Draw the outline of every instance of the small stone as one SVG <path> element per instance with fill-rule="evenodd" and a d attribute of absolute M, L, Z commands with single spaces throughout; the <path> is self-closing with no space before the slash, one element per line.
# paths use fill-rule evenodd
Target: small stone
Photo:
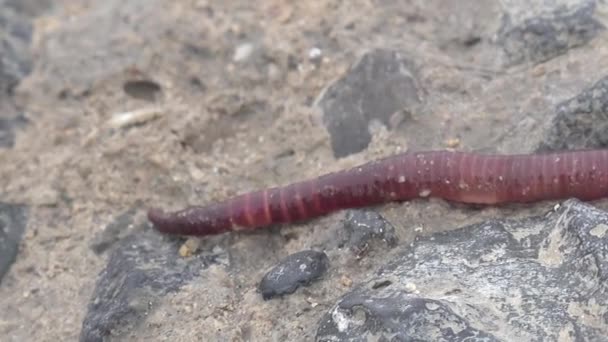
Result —
<path fill-rule="evenodd" d="M 321 59 L 322 55 L 322 50 L 317 47 L 314 47 L 309 50 L 308 55 L 309 60 L 313 61 L 318 61 Z"/>
<path fill-rule="evenodd" d="M 451 138 L 453 139 L 448 139 L 445 144 L 449 148 L 455 148 L 459 146 L 461 142 L 460 139 L 456 138 Z"/>
<path fill-rule="evenodd" d="M 306 286 L 318 279 L 326 272 L 329 266 L 329 259 L 325 253 L 311 250 L 306 250 L 291 255 L 287 257 L 265 275 L 258 286 L 264 300 L 267 300 L 275 297 L 293 293 L 301 286 Z"/>
<path fill-rule="evenodd" d="M 136 125 L 140 125 L 157 118 L 161 116 L 165 112 L 159 108 L 155 107 L 150 107 L 148 108 L 144 108 L 132 111 L 123 112 L 114 114 L 111 118 L 107 123 L 107 126 L 114 129 L 123 128 Z"/>
<path fill-rule="evenodd" d="M 395 228 L 378 213 L 374 211 L 362 209 L 360 210 L 348 210 L 344 220 L 344 226 L 346 234 L 346 239 L 345 244 L 359 257 L 377 248 L 385 248 L 375 246 L 374 240 L 378 240 L 387 247 L 391 248 L 396 246 L 398 241 L 397 237 L 395 233 Z"/>
<path fill-rule="evenodd" d="M 590 86 L 584 89 L 577 95 L 572 98 L 558 104 L 554 110 L 556 113 L 551 121 L 549 129 L 546 130 L 544 141 L 539 144 L 538 151 L 553 151 L 582 149 L 603 148 L 608 146 L 608 126 L 601 123 L 606 121 L 606 108 L 608 108 L 608 76 L 605 76 Z"/>
<path fill-rule="evenodd" d="M 200 246 L 200 239 L 194 238 L 190 238 L 180 246 L 179 251 L 179 253 L 181 257 L 185 258 L 193 256 L 197 251 Z"/>
<path fill-rule="evenodd" d="M 353 283 L 352 279 L 346 276 L 342 276 L 340 279 L 341 282 L 344 287 L 351 287 Z"/>
<path fill-rule="evenodd" d="M 564 6 L 550 5 L 554 2 L 547 2 L 548 6 L 554 8 L 535 8 L 529 5 L 529 1 L 525 1 L 520 5 L 508 6 L 502 26 L 497 33 L 497 41 L 503 48 L 506 58 L 506 65 L 514 65 L 527 62 L 538 63 L 548 60 L 565 53 L 570 49 L 587 44 L 605 28 L 595 17 L 596 5 L 594 1 L 576 1 L 572 7 Z M 522 11 L 520 7 L 527 9 Z"/>
<path fill-rule="evenodd" d="M 254 49 L 254 45 L 251 43 L 243 43 L 236 48 L 234 52 L 233 59 L 234 62 L 242 62 L 248 59 L 253 53 Z"/>
<path fill-rule="evenodd" d="M 340 158 L 362 151 L 368 146 L 371 141 L 370 123 L 377 121 L 383 125 L 389 127 L 394 113 L 398 111 L 415 112 L 421 101 L 419 95 L 420 89 L 412 64 L 404 54 L 397 51 L 378 49 L 367 53 L 339 80 L 327 87 L 317 99 L 316 104 L 321 110 L 323 114 L 323 122 L 330 135 L 334 156 Z"/>

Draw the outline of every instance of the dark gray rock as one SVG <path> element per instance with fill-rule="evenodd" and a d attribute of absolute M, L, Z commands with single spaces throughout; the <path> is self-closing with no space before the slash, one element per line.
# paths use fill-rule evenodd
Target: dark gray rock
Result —
<path fill-rule="evenodd" d="M 107 225 L 105 229 L 94 237 L 90 247 L 97 254 L 102 254 L 121 239 L 131 232 L 129 228 L 133 223 L 134 216 L 136 209 L 130 209 L 116 218 L 114 221 Z"/>
<path fill-rule="evenodd" d="M 27 221 L 27 209 L 25 206 L 21 205 L 5 203 L 0 202 L 0 282 L 5 274 L 7 273 L 15 259 L 18 251 L 19 245 L 26 227 Z"/>
<path fill-rule="evenodd" d="M 16 129 L 24 126 L 27 122 L 27 121 L 23 116 L 19 115 L 14 115 L 15 109 L 10 109 L 10 114 L 9 111 L 3 112 L 10 117 L 6 118 L 1 117 L 3 114 L 0 113 L 0 147 L 11 147 L 14 145 L 15 137 L 15 131 Z M 0 96 L 0 101 L 2 101 L 3 96 Z M 9 100 L 5 98 L 5 101 L 11 101 Z"/>
<path fill-rule="evenodd" d="M 379 341 L 500 341 L 496 337 L 475 328 L 464 318 L 459 315 L 445 303 L 441 301 L 423 298 L 416 295 L 401 292 L 391 293 L 390 297 L 386 297 L 380 292 L 376 295 L 372 294 L 363 296 L 359 294 L 351 293 L 343 298 L 333 313 L 331 318 L 327 316 L 320 326 L 317 341 L 329 342 L 338 341 L 376 341 L 372 336 L 381 336 Z M 340 323 L 345 323 L 346 333 L 340 331 Z"/>
<path fill-rule="evenodd" d="M 5 6 L 24 16 L 33 17 L 40 15 L 47 11 L 55 5 L 57 5 L 51 0 L 0 0 L 0 6 Z"/>
<path fill-rule="evenodd" d="M 326 272 L 329 267 L 329 259 L 325 253 L 311 250 L 306 250 L 288 256 L 264 276 L 260 283 L 259 288 L 263 298 L 267 300 L 275 297 L 293 293 L 301 286 L 305 286 L 320 278 Z"/>
<path fill-rule="evenodd" d="M 604 29 L 603 25 L 594 18 L 596 7 L 596 0 L 588 0 L 579 2 L 572 6 L 556 6 L 552 2 L 548 2 L 549 6 L 555 6 L 551 11 L 539 10 L 537 14 L 533 9 L 529 11 L 521 11 L 521 14 L 506 14 L 503 19 L 502 26 L 497 33 L 497 43 L 502 47 L 507 59 L 507 65 L 513 65 L 526 62 L 537 63 L 546 61 L 562 54 L 573 48 L 584 45 L 596 37 L 598 33 Z M 530 7 L 529 1 L 525 1 L 520 6 L 526 8 Z M 534 15 L 530 16 L 531 11 Z"/>
<path fill-rule="evenodd" d="M 20 115 L 16 105 L 11 97 L 15 88 L 23 77 L 31 72 L 32 64 L 29 48 L 32 32 L 32 28 L 29 21 L 1 3 L 0 5 L 0 147 L 13 147 L 15 136 L 15 129 L 21 126 L 25 123 L 25 119 Z"/>
<path fill-rule="evenodd" d="M 93 342 L 123 336 L 144 320 L 148 313 L 153 310 L 159 298 L 168 293 L 177 291 L 182 286 L 196 277 L 213 262 L 216 256 L 207 256 L 199 255 L 186 259 L 179 256 L 178 250 L 181 243 L 180 239 L 167 237 L 149 229 L 137 232 L 121 240 L 111 254 L 107 265 L 100 275 L 81 330 L 80 341 Z"/>
<path fill-rule="evenodd" d="M 29 46 L 32 34 L 32 28 L 30 22 L 25 18 L 8 9 L 3 9 L 0 14 L 0 93 L 11 93 L 20 80 L 30 72 L 32 67 L 32 62 L 29 50 Z"/>
<path fill-rule="evenodd" d="M 390 248 L 395 247 L 398 241 L 397 237 L 395 233 L 395 228 L 378 213 L 371 210 L 347 210 L 344 221 L 344 231 L 346 235 L 344 245 L 349 247 L 357 256 L 361 256 L 374 249 L 375 242 L 378 241 Z"/>
<path fill-rule="evenodd" d="M 556 108 L 556 113 L 547 132 L 543 144 L 542 142 L 537 150 L 542 151 L 572 149 L 593 148 L 604 148 L 608 146 L 608 76 L 605 76 L 594 84 L 581 92 L 580 94 L 559 104 Z"/>
<path fill-rule="evenodd" d="M 344 157 L 364 150 L 369 144 L 371 140 L 369 125 L 371 121 L 376 120 L 389 127 L 392 115 L 401 111 L 412 112 L 416 109 L 420 102 L 419 86 L 412 70 L 412 64 L 401 52 L 380 49 L 366 53 L 351 69 L 344 77 L 328 87 L 320 96 L 317 102 L 323 113 L 323 121 L 331 136 L 331 144 L 335 157 Z"/>
<path fill-rule="evenodd" d="M 496 220 L 473 225 L 457 230 L 418 239 L 370 280 L 346 295 L 321 319 L 317 334 L 317 341 L 365 341 L 369 340 L 400 341 L 555 341 L 565 338 L 577 341 L 605 341 L 608 333 L 608 214 L 578 200 L 569 200 L 547 215 L 517 220 Z"/>

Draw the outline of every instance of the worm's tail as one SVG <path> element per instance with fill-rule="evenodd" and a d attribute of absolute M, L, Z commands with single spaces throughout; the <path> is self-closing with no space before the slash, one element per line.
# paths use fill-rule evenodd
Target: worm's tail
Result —
<path fill-rule="evenodd" d="M 232 226 L 230 219 L 225 215 L 223 206 L 213 205 L 206 207 L 192 207 L 176 212 L 166 212 L 158 208 L 151 208 L 148 212 L 148 220 L 161 232 L 170 234 L 191 235 L 197 235 L 201 236 L 219 234 L 231 230 Z"/>

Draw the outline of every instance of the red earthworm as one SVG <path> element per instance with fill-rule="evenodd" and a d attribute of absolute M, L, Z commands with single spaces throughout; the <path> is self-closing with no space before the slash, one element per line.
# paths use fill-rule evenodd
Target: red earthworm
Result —
<path fill-rule="evenodd" d="M 252 229 L 278 223 L 287 223 L 310 219 L 342 209 L 375 205 L 391 201 L 403 201 L 417 198 L 434 197 L 456 202 L 491 205 L 563 199 L 573 197 L 583 200 L 594 200 L 608 195 L 608 150 L 584 150 L 538 154 L 496 155 L 446 151 L 408 152 L 373 161 L 351 169 L 328 174 L 314 179 L 239 195 L 224 201 L 200 207 L 191 207 L 178 212 L 166 213 L 159 209 L 151 209 L 148 213 L 148 218 L 161 232 L 186 235 L 208 235 L 244 229 Z"/>

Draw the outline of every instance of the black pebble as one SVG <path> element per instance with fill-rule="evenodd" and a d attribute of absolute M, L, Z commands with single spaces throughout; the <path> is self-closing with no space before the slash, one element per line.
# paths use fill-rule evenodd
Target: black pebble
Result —
<path fill-rule="evenodd" d="M 329 259 L 325 253 L 311 250 L 306 250 L 288 256 L 264 276 L 259 285 L 259 289 L 265 301 L 274 297 L 293 293 L 302 285 L 306 286 L 323 275 L 327 270 L 329 266 Z"/>

